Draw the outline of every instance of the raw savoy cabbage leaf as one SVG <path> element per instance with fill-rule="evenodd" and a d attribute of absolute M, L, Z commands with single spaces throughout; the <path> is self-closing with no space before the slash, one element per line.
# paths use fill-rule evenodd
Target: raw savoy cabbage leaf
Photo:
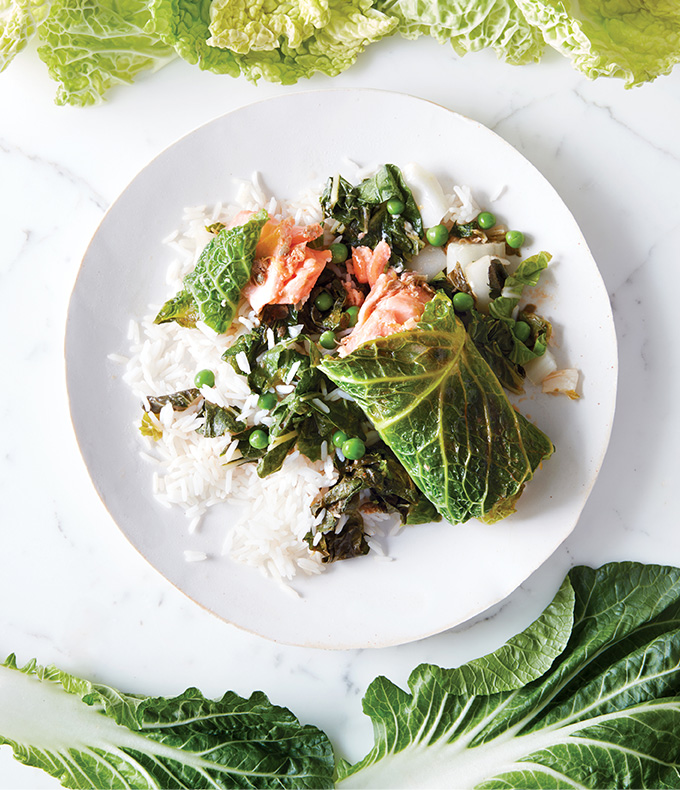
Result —
<path fill-rule="evenodd" d="M 0 0 L 0 73 L 6 68 L 17 53 L 22 50 L 33 36 L 37 25 L 45 16 L 49 9 L 49 0 Z"/>
<path fill-rule="evenodd" d="M 517 499 L 541 462 L 553 453 L 553 445 L 547 437 L 513 408 L 502 387 L 455 314 L 451 300 L 440 291 L 426 306 L 421 320 L 416 328 L 365 343 L 344 358 L 325 357 L 319 367 L 331 380 L 352 396 L 370 418 L 381 437 L 397 456 L 411 477 L 444 518 L 456 524 L 476 517 L 487 523 L 493 523 L 514 512 Z"/>
<path fill-rule="evenodd" d="M 548 44 L 569 58 L 574 66 L 591 78 L 602 76 L 617 77 L 626 80 L 626 87 L 633 87 L 670 72 L 674 65 L 680 61 L 680 4 L 674 0 L 515 0 L 528 22 L 540 30 Z"/>
<path fill-rule="evenodd" d="M 211 25 L 215 28 L 217 21 L 211 22 L 212 0 L 152 0 L 150 5 L 152 20 L 147 28 L 153 31 L 167 44 L 174 47 L 181 57 L 203 69 L 235 76 L 241 73 L 250 80 L 256 82 L 261 78 L 275 83 L 292 84 L 317 72 L 334 77 L 353 64 L 360 53 L 371 43 L 393 32 L 397 23 L 396 19 L 375 9 L 371 0 L 328 0 L 326 21 L 322 27 L 312 27 L 309 35 L 292 45 L 288 40 L 280 40 L 272 49 L 261 49 L 249 43 L 238 44 L 239 51 L 212 45 L 223 39 L 216 34 L 211 36 Z M 231 35 L 237 35 L 237 30 L 231 29 Z"/>
<path fill-rule="evenodd" d="M 210 8 L 212 0 L 151 0 L 149 7 L 151 18 L 147 24 L 147 30 L 158 36 L 166 44 L 174 48 L 179 56 L 191 64 L 198 65 L 200 69 L 235 77 L 240 74 L 240 67 L 236 56 L 231 51 L 208 45 Z"/>
<path fill-rule="evenodd" d="M 338 788 L 455 788 L 544 790 L 548 788 L 636 789 L 679 787 L 680 762 L 680 569 L 629 562 L 609 564 L 597 570 L 579 566 L 571 571 L 553 603 L 531 627 L 491 655 L 454 670 L 424 664 L 416 668 L 409 678 L 409 694 L 380 676 L 369 687 L 363 701 L 364 712 L 374 721 L 375 745 L 365 758 L 353 766 L 340 763 Z M 567 627 L 568 591 L 574 592 L 573 629 Z M 524 667 L 533 678 L 514 676 L 515 669 Z M 563 651 L 559 642 L 565 630 L 569 639 Z"/>
<path fill-rule="evenodd" d="M 145 27 L 151 18 L 146 0 L 51 0 L 48 14 L 38 27 L 39 45 L 38 54 L 47 66 L 51 77 L 60 84 L 55 103 L 82 106 L 99 103 L 106 92 L 116 84 L 131 83 L 137 74 L 145 70 L 157 70 L 174 57 L 174 52 L 154 35 L 147 33 Z"/>
<path fill-rule="evenodd" d="M 385 13 L 396 16 L 399 21 L 398 31 L 404 37 L 414 39 L 422 35 L 432 36 L 441 43 L 450 43 L 458 55 L 491 47 L 499 57 L 512 64 L 519 65 L 539 61 L 546 45 L 540 30 L 528 22 L 520 7 L 512 0 L 478 0 L 472 3 L 467 0 L 379 0 L 378 7 Z"/>
<path fill-rule="evenodd" d="M 227 48 L 242 55 L 252 51 L 275 49 L 281 42 L 293 48 L 299 47 L 302 42 L 328 23 L 330 16 L 328 0 L 290 0 L 285 3 L 267 3 L 262 0 L 213 0 L 210 9 L 210 31 L 212 35 L 208 42 L 212 46 Z"/>
<path fill-rule="evenodd" d="M 254 692 L 248 700 L 228 691 L 220 700 L 207 700 L 195 687 L 174 698 L 126 695 L 108 686 L 88 682 L 53 667 L 39 667 L 34 660 L 19 669 L 12 654 L 0 668 L 0 744 L 10 745 L 16 758 L 28 766 L 40 767 L 68 788 L 118 787 L 133 788 L 332 788 L 333 754 L 326 735 L 311 725 L 302 726 L 289 710 L 272 705 L 262 692 Z"/>

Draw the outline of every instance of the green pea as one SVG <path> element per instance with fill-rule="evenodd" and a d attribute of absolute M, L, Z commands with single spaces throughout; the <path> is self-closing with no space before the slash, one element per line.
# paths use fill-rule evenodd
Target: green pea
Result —
<path fill-rule="evenodd" d="M 392 215 L 398 215 L 402 214 L 405 209 L 405 204 L 400 200 L 395 198 L 387 201 L 386 206 L 387 212 Z"/>
<path fill-rule="evenodd" d="M 524 242 L 524 234 L 520 231 L 515 230 L 511 230 L 506 233 L 505 238 L 507 245 L 513 249 L 517 249 L 521 247 Z"/>
<path fill-rule="evenodd" d="M 333 305 L 334 301 L 332 295 L 326 291 L 321 291 L 317 296 L 315 300 L 315 305 L 320 311 L 324 312 L 329 310 Z"/>
<path fill-rule="evenodd" d="M 442 246 L 447 242 L 449 233 L 445 225 L 439 224 L 427 229 L 426 234 L 426 238 L 429 244 L 433 246 Z"/>
<path fill-rule="evenodd" d="M 343 442 L 341 449 L 342 453 L 348 460 L 359 460 L 365 455 L 366 449 L 364 442 L 360 439 L 356 437 L 352 437 Z"/>
<path fill-rule="evenodd" d="M 336 340 L 334 332 L 330 330 L 327 330 L 320 335 L 319 342 L 323 348 L 331 350 L 336 347 Z"/>
<path fill-rule="evenodd" d="M 488 212 L 483 212 L 478 215 L 477 219 L 477 223 L 480 229 L 489 229 L 495 226 L 496 222 L 496 218 L 492 213 Z"/>
<path fill-rule="evenodd" d="M 356 325 L 358 320 L 359 308 L 358 306 L 350 306 L 346 311 L 347 316 L 349 317 L 349 326 L 352 327 Z"/>
<path fill-rule="evenodd" d="M 531 335 L 531 329 L 530 325 L 526 322 L 521 320 L 516 322 L 513 328 L 513 332 L 516 338 L 523 343 L 527 341 Z"/>
<path fill-rule="evenodd" d="M 334 263 L 340 263 L 346 261 L 349 255 L 349 251 L 347 245 L 340 243 L 335 243 L 330 245 L 330 250 L 332 255 L 331 262 Z"/>
<path fill-rule="evenodd" d="M 204 369 L 198 372 L 197 372 L 194 378 L 194 383 L 197 388 L 200 388 L 204 386 L 214 387 L 215 383 L 215 377 L 214 372 L 208 369 Z"/>
<path fill-rule="evenodd" d="M 454 294 L 452 301 L 454 308 L 457 312 L 466 312 L 474 307 L 474 298 L 469 294 L 465 292 L 458 292 Z"/>
<path fill-rule="evenodd" d="M 332 438 L 332 442 L 335 447 L 339 447 L 341 448 L 344 443 L 349 437 L 344 431 L 338 430 L 333 434 Z"/>
<path fill-rule="evenodd" d="M 263 393 L 258 399 L 258 408 L 270 411 L 269 410 L 273 409 L 277 404 L 277 400 L 276 396 L 272 393 Z"/>
<path fill-rule="evenodd" d="M 265 431 L 260 429 L 256 429 L 250 434 L 249 438 L 249 442 L 252 447 L 256 449 L 263 449 L 267 447 L 269 443 L 269 439 L 268 435 Z"/>

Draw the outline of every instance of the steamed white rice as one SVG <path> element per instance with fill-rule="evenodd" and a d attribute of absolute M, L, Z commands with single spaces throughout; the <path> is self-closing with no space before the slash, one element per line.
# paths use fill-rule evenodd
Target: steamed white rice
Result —
<path fill-rule="evenodd" d="M 224 551 L 232 560 L 257 568 L 265 575 L 281 581 L 292 579 L 297 574 L 315 574 L 324 569 L 319 552 L 311 551 L 302 538 L 311 531 L 314 536 L 317 527 L 309 506 L 314 498 L 338 479 L 332 457 L 324 447 L 321 460 L 313 464 L 296 450 L 289 454 L 280 472 L 260 480 L 254 463 L 238 464 L 237 442 L 227 435 L 209 440 L 195 431 L 202 423 L 197 404 L 177 413 L 168 404 L 157 416 L 148 412 L 151 423 L 163 433 L 157 441 L 139 434 L 144 443 L 143 457 L 153 465 L 152 490 L 157 500 L 166 507 L 181 507 L 186 515 L 188 532 L 196 531 L 206 510 L 226 501 L 238 507 L 241 515 L 231 524 L 226 514 Z M 247 358 L 237 360 L 243 376 L 222 359 L 222 353 L 239 335 L 249 331 L 260 322 L 244 300 L 230 330 L 221 336 L 199 321 L 196 329 L 186 329 L 173 322 L 159 325 L 152 323 L 162 304 L 149 305 L 149 313 L 141 322 L 130 321 L 128 337 L 131 344 L 123 378 L 140 400 L 191 388 L 196 371 L 210 368 L 215 374 L 215 386 L 202 388 L 202 395 L 217 405 L 235 407 L 247 424 L 271 425 L 271 416 L 257 407 L 258 395 L 250 392 L 245 374 L 249 372 Z M 215 222 L 228 223 L 239 211 L 265 208 L 273 218 L 294 217 L 296 225 L 323 221 L 317 192 L 311 189 L 285 205 L 266 195 L 258 173 L 249 181 L 239 182 L 235 204 L 187 208 L 183 217 L 183 230 L 176 230 L 164 240 L 176 257 L 167 269 L 168 299 L 181 289 L 184 276 L 192 271 L 203 248 L 213 236 L 204 227 Z M 380 539 L 401 529 L 398 518 L 381 514 L 365 516 L 367 540 L 378 558 L 387 559 Z M 466 223 L 480 211 L 466 187 L 456 187 L 450 198 L 449 218 Z M 185 560 L 193 562 L 207 559 L 201 552 L 185 551 Z M 294 390 L 289 381 L 275 388 L 281 396 Z M 271 348 L 275 341 L 270 329 L 268 341 Z M 121 362 L 127 358 L 111 354 L 111 358 Z M 357 178 L 367 174 L 357 167 Z M 342 397 L 338 389 L 330 397 Z"/>

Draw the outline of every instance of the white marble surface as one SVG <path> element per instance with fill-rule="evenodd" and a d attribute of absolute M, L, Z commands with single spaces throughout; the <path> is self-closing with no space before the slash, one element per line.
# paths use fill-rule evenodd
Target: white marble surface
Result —
<path fill-rule="evenodd" d="M 32 658 L 132 692 L 171 695 L 193 684 L 214 697 L 229 688 L 246 695 L 257 688 L 328 733 L 340 753 L 352 759 L 362 756 L 371 744 L 371 724 L 361 711 L 360 697 L 373 677 L 381 673 L 403 686 L 411 670 L 423 660 L 449 666 L 493 649 L 533 619 L 548 602 L 570 565 L 628 559 L 680 565 L 677 394 L 680 390 L 677 343 L 678 191 L 680 176 L 680 71 L 630 92 L 612 80 L 587 81 L 558 56 L 548 54 L 539 66 L 507 67 L 485 52 L 458 60 L 451 51 L 428 40 L 412 42 L 395 39 L 376 45 L 345 75 L 286 88 L 202 74 L 180 62 L 113 93 L 103 106 L 86 110 L 53 106 L 53 86 L 33 51 L 21 55 L 0 78 L 0 282 L 3 322 L 0 350 L 5 369 L 0 390 L 0 655 L 16 652 L 21 662 Z M 422 96 L 483 122 L 520 150 L 555 186 L 583 229 L 611 296 L 619 341 L 620 367 L 618 405 L 610 448 L 597 484 L 572 536 L 509 600 L 465 626 L 416 643 L 378 650 L 330 652 L 277 645 L 223 623 L 187 600 L 139 557 L 119 532 L 93 490 L 72 434 L 64 383 L 63 338 L 68 299 L 84 248 L 106 209 L 137 171 L 163 148 L 198 125 L 238 106 L 297 89 L 343 87 L 383 87 Z M 15 763 L 4 746 L 0 750 L 0 788 L 55 787 L 55 780 Z"/>

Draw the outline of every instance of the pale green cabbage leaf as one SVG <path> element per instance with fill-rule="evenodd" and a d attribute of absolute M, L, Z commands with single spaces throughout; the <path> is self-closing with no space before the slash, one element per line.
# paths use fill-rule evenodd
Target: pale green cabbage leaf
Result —
<path fill-rule="evenodd" d="M 450 43 L 458 55 L 491 47 L 499 57 L 512 64 L 519 65 L 538 61 L 544 51 L 545 43 L 539 29 L 529 23 L 516 3 L 511 0 L 480 0 L 474 3 L 467 0 L 378 0 L 378 8 L 387 14 L 396 16 L 399 21 L 398 32 L 406 38 L 416 38 L 422 35 L 432 36 L 442 43 Z"/>
<path fill-rule="evenodd" d="M 151 17 L 146 0 L 52 0 L 48 15 L 38 27 L 39 46 L 38 53 L 47 66 L 51 77 L 59 83 L 56 103 L 83 106 L 99 103 L 106 92 L 116 84 L 131 83 L 141 71 L 159 69 L 175 56 L 175 52 L 155 36 L 144 29 Z"/>
<path fill-rule="evenodd" d="M 151 18 L 146 27 L 147 31 L 155 33 L 165 44 L 174 48 L 179 56 L 191 64 L 197 64 L 201 69 L 237 77 L 240 73 L 240 68 L 236 54 L 228 50 L 208 45 L 211 0 L 151 0 L 149 4 Z"/>
<path fill-rule="evenodd" d="M 39 23 L 46 15 L 49 9 L 49 0 L 0 0 L 0 73 L 6 68 L 18 52 L 22 50 L 33 36 Z"/>
<path fill-rule="evenodd" d="M 573 626 L 565 648 L 543 674 L 541 667 L 525 686 L 513 675 L 517 668 L 533 661 L 536 645 L 520 653 L 507 645 L 487 658 L 474 674 L 468 666 L 450 670 L 421 664 L 409 677 L 409 694 L 381 676 L 371 683 L 363 701 L 364 710 L 374 722 L 375 745 L 365 758 L 353 766 L 339 763 L 339 788 L 456 788 L 545 790 L 549 788 L 591 788 L 595 790 L 634 788 L 678 788 L 680 772 L 680 569 L 627 562 L 607 565 L 598 570 L 583 567 L 573 568 L 553 603 L 534 627 L 552 610 L 559 618 L 562 607 L 569 607 L 567 589 L 574 591 Z M 550 664 L 550 655 L 546 655 L 542 667 Z"/>
<path fill-rule="evenodd" d="M 250 79 L 256 82 L 260 78 L 276 83 L 292 84 L 317 72 L 333 77 L 350 67 L 369 45 L 391 34 L 397 26 L 397 20 L 373 7 L 372 0 L 329 0 L 330 17 L 327 25 L 305 40 L 296 49 L 284 43 L 277 49 L 269 52 L 251 52 L 240 60 L 242 71 Z"/>
<path fill-rule="evenodd" d="M 282 3 L 275 0 L 213 0 L 210 10 L 210 31 L 212 35 L 207 44 L 213 46 L 227 48 L 242 55 L 251 51 L 272 50 L 282 43 L 296 49 L 302 42 L 328 23 L 330 16 L 328 0 L 286 0 Z"/>
<path fill-rule="evenodd" d="M 332 788 L 333 756 L 327 737 L 314 726 L 302 726 L 289 710 L 272 705 L 262 692 L 254 692 L 248 700 L 228 691 L 220 700 L 207 700 L 195 687 L 174 698 L 128 695 L 106 685 L 90 683 L 53 667 L 40 667 L 33 660 L 19 669 L 13 654 L 0 667 L 0 744 L 8 744 L 21 763 L 42 769 L 70 788 L 247 788 Z"/>
<path fill-rule="evenodd" d="M 528 21 L 540 30 L 548 44 L 569 58 L 574 66 L 591 78 L 606 76 L 624 79 L 627 87 L 632 87 L 668 73 L 680 59 L 680 4 L 675 0 L 515 0 Z"/>

